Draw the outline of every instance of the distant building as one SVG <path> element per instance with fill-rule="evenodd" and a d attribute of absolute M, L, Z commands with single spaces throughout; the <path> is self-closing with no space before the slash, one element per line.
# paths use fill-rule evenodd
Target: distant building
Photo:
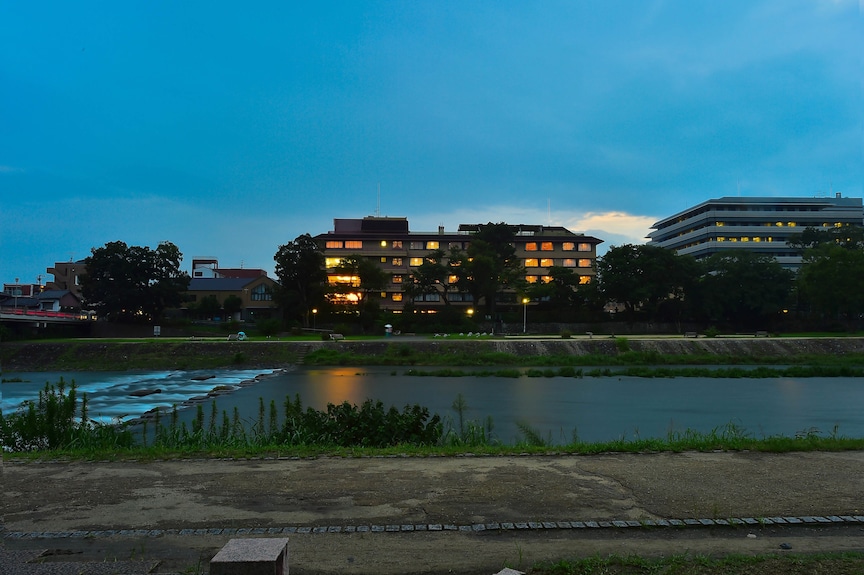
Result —
<path fill-rule="evenodd" d="M 48 281 L 44 289 L 53 291 L 58 290 L 70 290 L 80 301 L 82 297 L 80 283 L 80 277 L 86 274 L 86 264 L 84 260 L 78 260 L 80 261 L 56 262 L 53 267 L 47 268 L 47 273 L 53 275 L 53 281 Z"/>
<path fill-rule="evenodd" d="M 808 228 L 825 229 L 853 225 L 864 226 L 864 210 L 861 198 L 844 198 L 838 193 L 835 197 L 815 198 L 781 197 L 726 197 L 708 200 L 655 223 L 648 235 L 649 244 L 674 250 L 679 254 L 689 254 L 698 259 L 733 249 L 745 249 L 761 255 L 774 257 L 784 268 L 795 269 L 800 267 L 802 258 L 799 252 L 787 245 L 788 241 Z"/>
<path fill-rule="evenodd" d="M 192 269 L 191 278 L 254 278 L 267 275 L 266 270 L 255 268 L 219 268 L 218 258 L 207 256 L 200 256 L 192 258 Z"/>
<path fill-rule="evenodd" d="M 234 296 L 241 300 L 241 309 L 234 318 L 219 318 L 224 320 L 231 319 L 242 321 L 251 321 L 270 318 L 275 312 L 274 292 L 278 284 L 265 274 L 250 278 L 219 277 L 197 278 L 192 278 L 186 293 L 188 304 L 192 307 L 211 295 L 222 305 L 227 297 Z"/>
<path fill-rule="evenodd" d="M 360 219 L 334 219 L 334 230 L 314 237 L 324 254 L 329 284 L 334 285 L 351 285 L 357 278 L 341 277 L 334 269 L 344 257 L 357 254 L 376 263 L 389 277 L 389 282 L 380 295 L 381 308 L 398 312 L 405 306 L 403 285 L 409 281 L 412 269 L 420 266 L 428 254 L 439 249 L 445 252 L 454 247 L 467 249 L 473 235 L 481 228 L 481 224 L 463 224 L 454 232 L 445 232 L 443 225 L 435 232 L 410 232 L 407 217 L 367 217 Z M 603 240 L 570 231 L 563 227 L 519 224 L 510 226 L 515 236 L 516 253 L 526 268 L 526 282 L 533 283 L 548 281 L 548 269 L 553 266 L 573 268 L 582 283 L 588 283 L 595 275 L 596 246 Z M 420 296 L 413 301 L 417 306 L 433 309 L 443 304 L 442 294 L 435 293 Z M 467 308 L 473 306 L 470 294 L 449 292 L 448 301 Z M 448 279 L 455 284 L 456 277 Z"/>

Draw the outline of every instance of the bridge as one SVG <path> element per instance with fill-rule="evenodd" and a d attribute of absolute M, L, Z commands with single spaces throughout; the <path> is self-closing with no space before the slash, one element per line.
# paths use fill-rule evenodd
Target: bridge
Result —
<path fill-rule="evenodd" d="M 5 307 L 0 309 L 0 322 L 21 322 L 41 324 L 54 323 L 65 323 L 67 324 L 88 321 L 92 318 L 85 313 L 71 313 L 54 311 L 38 310 L 34 310 L 22 308 L 13 308 Z"/>

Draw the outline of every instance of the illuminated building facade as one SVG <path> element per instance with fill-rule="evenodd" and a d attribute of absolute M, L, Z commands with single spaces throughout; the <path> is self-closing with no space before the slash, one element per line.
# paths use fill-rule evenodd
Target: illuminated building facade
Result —
<path fill-rule="evenodd" d="M 454 232 L 445 232 L 443 225 L 435 232 L 410 232 L 407 218 L 377 217 L 367 217 L 360 219 L 334 219 L 334 230 L 314 237 L 324 254 L 329 284 L 334 285 L 357 285 L 357 278 L 340 276 L 335 269 L 343 258 L 356 255 L 375 262 L 388 276 L 387 286 L 380 294 L 380 308 L 399 312 L 405 305 L 404 284 L 410 280 L 412 270 L 423 264 L 425 258 L 437 249 L 447 252 L 454 247 L 467 249 L 473 235 L 481 228 L 481 224 L 463 224 Z M 517 255 L 525 266 L 527 283 L 547 282 L 549 268 L 553 266 L 572 268 L 580 277 L 580 282 L 588 284 L 595 275 L 596 246 L 603 240 L 573 232 L 558 226 L 526 225 L 511 225 Z M 444 304 L 442 294 L 434 293 L 416 297 L 414 302 L 418 309 L 433 309 Z M 467 308 L 473 306 L 470 293 L 448 292 L 446 296 L 451 304 L 460 305 Z M 348 302 L 357 302 L 359 295 L 341 296 Z M 452 283 L 456 281 L 455 275 L 447 280 Z"/>
<path fill-rule="evenodd" d="M 648 235 L 649 244 L 674 250 L 679 254 L 688 254 L 700 259 L 723 251 L 743 249 L 774 258 L 787 269 L 797 269 L 801 264 L 801 256 L 798 251 L 787 245 L 788 241 L 808 228 L 825 229 L 849 225 L 864 226 L 864 210 L 861 198 L 844 198 L 838 193 L 835 197 L 811 198 L 783 197 L 725 197 L 706 201 L 655 223 Z"/>

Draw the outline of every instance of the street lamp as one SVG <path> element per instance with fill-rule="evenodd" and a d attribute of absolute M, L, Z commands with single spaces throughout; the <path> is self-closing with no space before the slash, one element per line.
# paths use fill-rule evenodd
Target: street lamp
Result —
<path fill-rule="evenodd" d="M 316 329 L 316 319 L 318 311 L 317 307 L 312 309 L 313 319 L 313 330 Z"/>
<path fill-rule="evenodd" d="M 524 335 L 527 331 L 527 305 L 531 299 L 527 298 L 523 298 L 522 300 L 523 306 L 523 333 Z"/>

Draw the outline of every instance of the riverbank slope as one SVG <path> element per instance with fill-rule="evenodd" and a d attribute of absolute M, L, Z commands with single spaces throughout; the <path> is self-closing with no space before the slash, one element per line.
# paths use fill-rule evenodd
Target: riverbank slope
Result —
<path fill-rule="evenodd" d="M 849 354 L 864 354 L 864 338 L 853 337 L 845 338 L 653 338 L 644 336 L 632 338 L 510 338 L 491 340 L 451 340 L 415 338 L 328 342 L 314 341 L 279 341 L 251 342 L 199 340 L 174 340 L 131 342 L 84 340 L 57 342 L 6 342 L 0 345 L 0 367 L 4 372 L 27 371 L 124 370 L 131 369 L 201 369 L 234 366 L 248 368 L 280 368 L 296 363 L 309 353 L 323 348 L 372 356 L 390 355 L 407 358 L 405 363 L 419 363 L 416 358 L 425 354 L 508 354 L 516 356 L 593 355 L 614 357 L 631 352 L 642 352 L 680 356 L 752 357 L 773 358 L 808 356 L 841 356 Z"/>

